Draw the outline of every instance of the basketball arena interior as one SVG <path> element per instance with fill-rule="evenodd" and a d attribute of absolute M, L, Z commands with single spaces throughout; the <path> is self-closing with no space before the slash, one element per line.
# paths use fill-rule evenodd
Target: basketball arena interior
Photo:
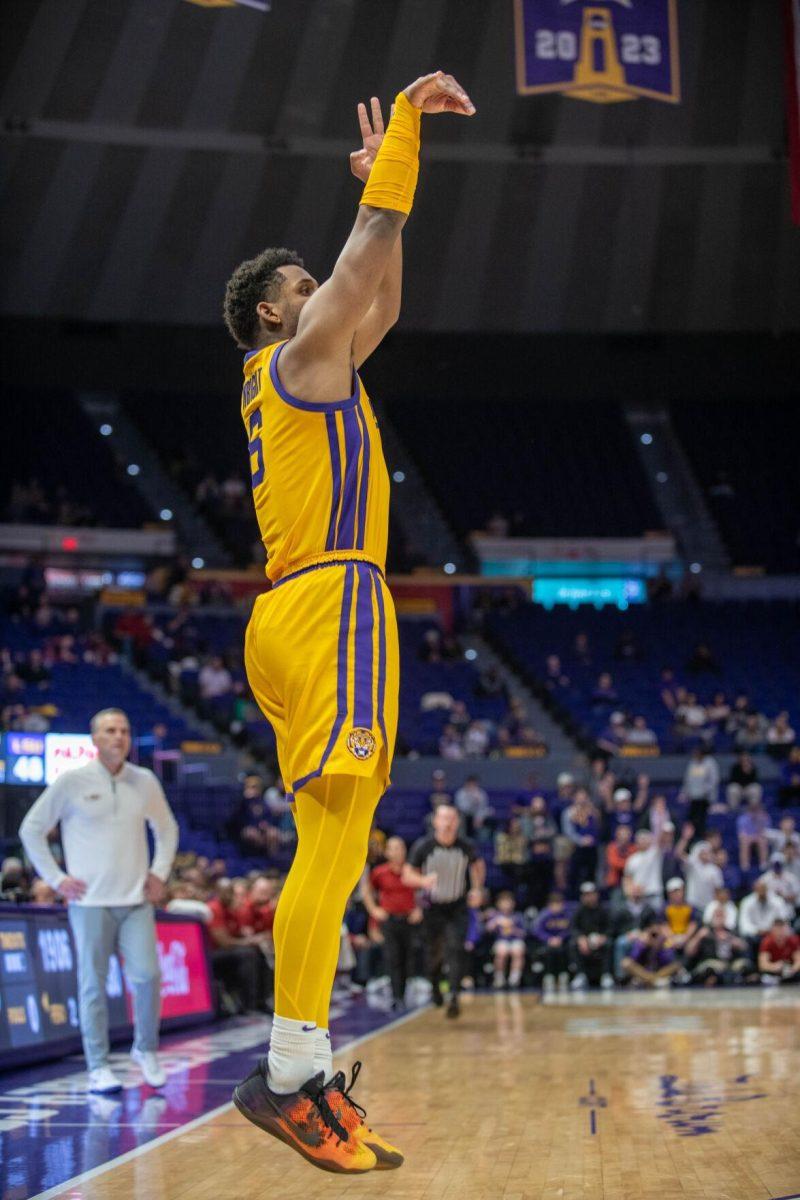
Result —
<path fill-rule="evenodd" d="M 0 403 L 0 1200 L 315 1200 L 353 1194 L 407 1200 L 798 1200 L 800 1184 L 800 0 L 3 0 L 0 46 Z M 368 597 L 368 646 L 376 645 L 367 712 L 346 738 L 354 772 L 369 772 L 376 744 L 390 773 L 343 917 L 329 1014 L 335 1069 L 350 1077 L 366 1121 L 402 1151 L 400 1169 L 351 1180 L 320 1172 L 244 1118 L 232 1091 L 262 1060 L 282 1012 L 275 933 L 300 828 L 282 733 L 254 685 L 244 641 L 254 606 L 318 590 L 301 631 L 301 657 L 323 633 L 322 578 L 337 569 Z M 262 376 L 241 363 L 265 345 L 233 341 L 222 317 L 227 281 L 269 246 L 294 250 L 316 282 L 334 288 L 373 193 L 364 178 L 416 104 L 412 82 L 453 79 L 450 101 L 422 108 L 417 195 L 403 210 L 402 302 L 355 378 L 358 418 L 288 396 L 287 419 L 327 428 L 335 474 L 327 560 L 300 585 L 271 573 L 253 499 L 278 459 L 241 418 Z M 130 727 L 129 779 L 165 799 L 162 824 L 148 815 L 146 908 L 157 955 L 155 1028 L 144 1044 L 134 941 L 109 941 L 97 995 L 111 1050 L 92 1051 L 87 1033 L 86 948 L 66 811 L 31 841 L 34 808 L 102 766 L 108 715 Z M 357 523 L 380 446 L 391 490 L 386 567 L 338 538 L 354 459 L 337 458 L 359 440 Z M 393 762 L 383 719 L 383 595 L 396 612 L 400 683 Z M 122 877 L 139 851 L 131 841 L 103 868 Z M 348 708 L 340 671 L 339 710 L 319 774 Z M 451 847 L 462 847 L 458 881 L 443 864 Z M 258 307 L 262 331 L 274 317 L 269 290 Z M 273 356 L 271 404 L 285 403 Z M 315 933 L 293 933 L 306 960 Z M 104 855 L 101 832 L 83 853 Z"/>

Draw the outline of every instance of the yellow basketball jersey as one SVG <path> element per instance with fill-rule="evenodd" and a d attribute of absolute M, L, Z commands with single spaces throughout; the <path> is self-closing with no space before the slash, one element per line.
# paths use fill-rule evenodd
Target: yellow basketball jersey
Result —
<path fill-rule="evenodd" d="M 390 486 L 377 423 L 368 397 L 357 373 L 353 371 L 353 391 L 347 399 L 322 403 L 306 402 L 290 395 L 281 383 L 277 368 L 284 341 L 246 354 L 241 408 L 247 434 L 256 515 L 267 556 L 266 572 L 272 583 L 293 572 L 318 563 L 340 559 L 369 561 L 384 571 L 387 545 Z"/>

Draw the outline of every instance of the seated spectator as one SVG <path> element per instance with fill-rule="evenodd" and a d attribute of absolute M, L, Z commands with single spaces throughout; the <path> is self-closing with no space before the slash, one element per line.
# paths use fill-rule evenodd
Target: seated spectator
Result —
<path fill-rule="evenodd" d="M 800 850 L 800 833 L 797 832 L 795 818 L 790 814 L 784 814 L 780 817 L 777 829 L 768 828 L 766 834 L 769 844 L 774 851 L 784 853 L 788 845 Z"/>
<path fill-rule="evenodd" d="M 611 674 L 604 671 L 599 675 L 591 695 L 592 703 L 596 709 L 612 708 L 618 701 L 618 694 Z"/>
<path fill-rule="evenodd" d="M 775 852 L 769 859 L 769 868 L 762 876 L 770 894 L 779 896 L 785 903 L 789 909 L 793 910 L 800 901 L 800 883 L 794 874 L 785 870 L 785 857 L 783 853 Z"/>
<path fill-rule="evenodd" d="M 675 733 L 678 738 L 701 737 L 707 733 L 709 722 L 707 710 L 698 700 L 694 693 L 688 692 L 675 709 Z"/>
<path fill-rule="evenodd" d="M 598 746 L 604 753 L 613 755 L 619 753 L 624 745 L 629 729 L 626 715 L 621 711 L 614 711 L 609 715 L 608 725 L 602 730 L 597 739 Z"/>
<path fill-rule="evenodd" d="M 489 802 L 489 795 L 480 783 L 477 775 L 470 775 L 456 792 L 454 798 L 455 805 L 462 817 L 465 831 L 468 837 L 476 836 L 484 827 L 486 823 L 493 815 L 493 810 Z"/>
<path fill-rule="evenodd" d="M 729 735 L 736 735 L 740 730 L 744 728 L 747 718 L 751 711 L 751 702 L 749 696 L 745 693 L 740 693 L 735 697 L 730 714 L 726 722 L 725 729 Z"/>
<path fill-rule="evenodd" d="M 546 993 L 554 990 L 557 978 L 560 987 L 565 988 L 569 980 L 569 941 L 571 926 L 571 918 L 562 893 L 554 892 L 549 896 L 547 905 L 540 912 L 533 929 L 533 937 L 543 945 L 543 963 L 544 967 L 543 988 Z"/>
<path fill-rule="evenodd" d="M 195 884 L 185 879 L 179 879 L 169 885 L 168 891 L 169 899 L 165 906 L 166 911 L 174 914 L 192 917 L 201 921 L 207 926 L 211 923 L 213 914 L 211 909 L 204 899 L 202 889 Z"/>
<path fill-rule="evenodd" d="M 632 725 L 625 730 L 623 737 L 623 745 L 639 749 L 651 748 L 658 749 L 658 740 L 654 731 L 649 728 L 645 717 L 637 714 L 633 719 Z"/>
<path fill-rule="evenodd" d="M 727 700 L 724 692 L 719 691 L 714 694 L 711 702 L 706 709 L 706 714 L 708 723 L 715 726 L 717 731 L 723 731 L 731 713 L 731 707 Z"/>
<path fill-rule="evenodd" d="M 520 985 L 525 964 L 525 927 L 522 915 L 515 910 L 515 898 L 511 892 L 505 891 L 498 894 L 496 908 L 487 915 L 486 930 L 494 939 L 492 950 L 494 967 L 494 989 L 505 987 L 508 968 L 508 987 L 515 988 Z"/>
<path fill-rule="evenodd" d="M 688 941 L 685 948 L 685 959 L 693 981 L 705 986 L 730 985 L 744 982 L 753 974 L 753 964 L 748 945 L 744 939 L 736 935 L 726 922 L 723 908 L 716 906 L 711 915 L 711 921 L 700 926 Z"/>
<path fill-rule="evenodd" d="M 547 656 L 545 664 L 545 685 L 551 690 L 563 689 L 570 687 L 570 680 L 563 670 L 560 657 L 556 654 L 551 654 Z"/>
<path fill-rule="evenodd" d="M 786 919 L 779 917 L 774 920 L 769 933 L 765 934 L 759 945 L 758 966 L 762 983 L 767 984 L 787 983 L 800 981 L 800 937 L 792 931 Z"/>
<path fill-rule="evenodd" d="M 199 690 L 201 698 L 207 701 L 216 699 L 227 695 L 232 691 L 233 679 L 221 656 L 215 655 L 200 670 L 198 680 Z"/>
<path fill-rule="evenodd" d="M 687 902 L 684 881 L 678 877 L 674 877 L 667 881 L 665 889 L 667 902 L 664 908 L 664 920 L 668 929 L 667 944 L 678 952 L 682 951 L 687 943 L 697 930 L 699 923 L 696 911 Z"/>
<path fill-rule="evenodd" d="M 614 979 L 611 973 L 612 959 L 611 924 L 608 909 L 600 900 L 596 885 L 592 882 L 584 882 L 580 889 L 580 904 L 573 917 L 572 926 L 572 945 L 577 971 L 571 985 L 573 990 L 580 990 L 589 984 L 595 987 L 599 981 L 601 988 L 608 989 L 614 987 Z"/>
<path fill-rule="evenodd" d="M 726 798 L 729 806 L 733 809 L 737 809 L 743 799 L 748 803 L 760 803 L 763 790 L 758 780 L 758 773 L 753 760 L 749 753 L 741 752 L 738 757 L 730 772 L 726 792 Z"/>
<path fill-rule="evenodd" d="M 44 661 L 44 657 L 40 649 L 32 649 L 29 654 L 27 660 L 17 665 L 17 674 L 27 685 L 36 687 L 42 690 L 48 689 L 52 681 L 52 673 Z"/>
<path fill-rule="evenodd" d="M 759 798 L 748 802 L 746 808 L 737 818 L 737 833 L 739 848 L 739 864 L 742 871 L 748 871 L 752 864 L 753 851 L 755 850 L 759 868 L 763 871 L 766 867 L 768 855 L 768 845 L 767 832 L 769 825 L 769 816 Z"/>
<path fill-rule="evenodd" d="M 40 878 L 35 878 L 31 884 L 28 902 L 33 905 L 45 907 L 54 906 L 60 903 L 60 898 L 51 886 L 44 880 Z"/>
<path fill-rule="evenodd" d="M 767 732 L 767 722 L 763 715 L 756 713 L 749 713 L 746 717 L 743 725 L 735 735 L 734 742 L 737 750 L 757 752 L 764 748 Z"/>
<path fill-rule="evenodd" d="M 274 871 L 256 877 L 250 885 L 243 902 L 237 906 L 235 912 L 241 933 L 246 937 L 267 934 L 271 938 L 281 885 L 280 875 Z"/>
<path fill-rule="evenodd" d="M 464 749 L 463 738 L 454 725 L 446 724 L 443 729 L 438 746 L 440 757 L 450 761 L 461 761 L 464 757 Z"/>
<path fill-rule="evenodd" d="M 625 867 L 629 859 L 636 851 L 636 847 L 633 841 L 633 834 L 632 827 L 628 825 L 618 825 L 615 831 L 613 840 L 606 848 L 606 888 L 615 889 L 621 887 Z"/>
<path fill-rule="evenodd" d="M 213 898 L 207 903 L 212 916 L 208 928 L 212 945 L 211 958 L 214 975 L 238 997 L 239 1007 L 245 1011 L 263 1012 L 266 1006 L 268 981 L 266 959 L 262 950 L 265 934 L 244 935 L 235 910 L 234 888 L 231 879 L 219 879 Z"/>
<path fill-rule="evenodd" d="M 796 741 L 796 735 L 794 730 L 790 725 L 788 712 L 782 710 L 768 726 L 766 734 L 766 740 L 768 751 L 773 758 L 787 758 L 790 749 Z"/>
<path fill-rule="evenodd" d="M 781 770 L 781 781 L 778 792 L 778 801 L 781 808 L 800 805 L 800 746 L 795 745 L 790 748 L 788 759 L 783 763 Z"/>
<path fill-rule="evenodd" d="M 769 932 L 777 919 L 788 919 L 789 911 L 784 901 L 778 896 L 770 893 L 763 877 L 757 880 L 751 893 L 742 900 L 739 909 L 739 934 L 747 940 L 756 953 L 761 938 Z"/>
<path fill-rule="evenodd" d="M 484 720 L 475 720 L 470 723 L 463 736 L 463 745 L 464 755 L 468 758 L 482 758 L 486 756 L 490 748 L 491 740 L 489 723 Z"/>
<path fill-rule="evenodd" d="M 659 922 L 653 921 L 634 936 L 626 954 L 621 963 L 621 971 L 624 978 L 631 979 L 636 985 L 655 988 L 669 987 L 673 976 L 680 970 L 680 963 L 675 954 L 667 945 L 665 929 Z"/>
<path fill-rule="evenodd" d="M 782 852 L 784 857 L 784 870 L 800 882 L 800 847 L 791 842 L 787 844 Z"/>
<path fill-rule="evenodd" d="M 731 894 L 728 888 L 723 886 L 717 889 L 714 897 L 705 908 L 702 915 L 702 922 L 704 926 L 712 926 L 715 915 L 718 911 L 722 912 L 725 925 L 728 929 L 733 930 L 737 928 L 739 914 L 736 906 L 731 899 Z"/>

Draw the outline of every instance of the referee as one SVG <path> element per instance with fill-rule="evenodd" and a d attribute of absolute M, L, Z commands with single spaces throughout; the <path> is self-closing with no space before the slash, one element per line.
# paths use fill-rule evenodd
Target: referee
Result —
<path fill-rule="evenodd" d="M 28 855 L 40 876 L 68 902 L 69 917 L 77 950 L 80 1023 L 84 1052 L 89 1072 L 88 1092 L 110 1093 L 123 1087 L 108 1065 L 109 1043 L 105 985 L 111 953 L 119 949 L 124 959 L 126 976 L 133 987 L 135 1036 L 131 1056 L 139 1065 L 148 1085 L 162 1087 L 166 1079 L 157 1057 L 160 1005 L 160 979 L 153 905 L 162 900 L 177 845 L 178 829 L 160 785 L 151 771 L 127 763 L 131 742 L 129 719 L 121 709 L 109 708 L 98 712 L 91 720 L 92 739 L 98 751 L 97 759 L 56 779 L 32 805 L 18 832 Z M 48 835 L 60 821 L 67 874 L 58 867 L 48 844 Z M 145 824 L 152 828 L 155 842 L 154 858 L 150 865 Z"/>
<path fill-rule="evenodd" d="M 432 999 L 437 1008 L 443 1005 L 440 983 L 443 962 L 447 965 L 449 988 L 448 1017 L 456 1018 L 460 1011 L 458 996 L 463 972 L 463 959 L 468 920 L 466 896 L 470 888 L 483 888 L 486 870 L 484 861 L 479 858 L 472 842 L 459 835 L 459 812 L 453 805 L 445 804 L 438 807 L 433 815 L 432 834 L 419 839 L 413 846 L 403 870 L 403 882 L 412 887 L 430 891 L 430 903 L 425 913 L 423 927 L 426 949 L 428 975 L 433 988 Z"/>

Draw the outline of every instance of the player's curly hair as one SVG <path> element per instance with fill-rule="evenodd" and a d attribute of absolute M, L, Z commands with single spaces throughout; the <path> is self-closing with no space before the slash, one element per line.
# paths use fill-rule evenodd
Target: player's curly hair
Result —
<path fill-rule="evenodd" d="M 286 265 L 305 266 L 304 262 L 294 251 L 284 248 L 268 248 L 256 257 L 239 264 L 226 285 L 223 313 L 226 326 L 239 347 L 243 349 L 253 349 L 258 333 L 257 304 L 263 300 L 272 300 L 277 297 L 282 282 L 276 273 L 279 268 Z"/>

